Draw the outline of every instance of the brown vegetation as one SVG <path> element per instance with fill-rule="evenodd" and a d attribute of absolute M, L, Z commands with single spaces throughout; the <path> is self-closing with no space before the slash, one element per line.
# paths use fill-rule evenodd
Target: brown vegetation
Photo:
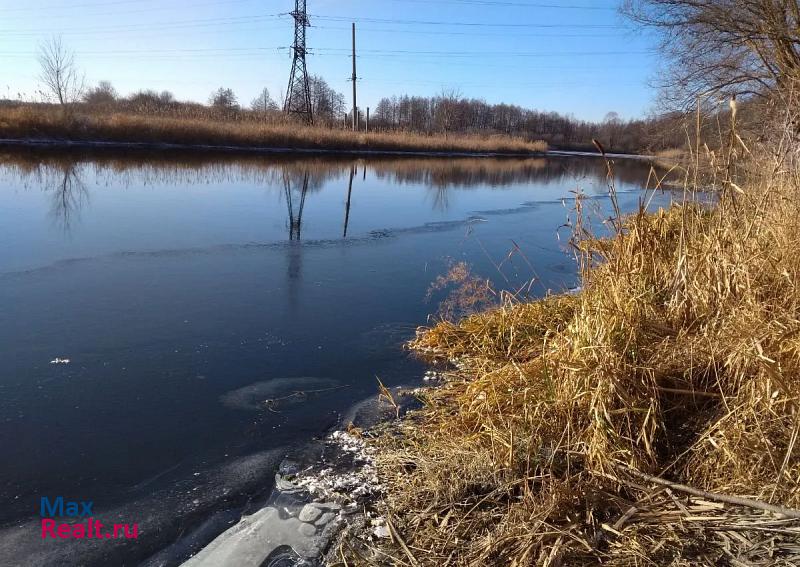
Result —
<path fill-rule="evenodd" d="M 548 150 L 544 142 L 529 141 L 504 135 L 468 135 L 450 136 L 417 134 L 404 132 L 390 133 L 354 133 L 346 130 L 323 127 L 302 126 L 290 123 L 267 124 L 256 120 L 226 120 L 213 113 L 206 117 L 191 117 L 158 116 L 118 112 L 98 112 L 84 113 L 77 110 L 66 112 L 60 108 L 47 105 L 21 105 L 0 108 L 0 138 L 22 140 L 58 140 L 158 144 L 231 146 L 243 148 L 272 148 L 314 150 L 352 150 L 418 152 L 539 153 Z"/>
<path fill-rule="evenodd" d="M 721 167 L 718 202 L 712 207 L 689 200 L 653 215 L 642 210 L 624 219 L 613 219 L 614 237 L 597 240 L 576 222 L 575 249 L 582 267 L 582 290 L 575 295 L 551 296 L 530 304 L 508 300 L 499 308 L 421 330 L 411 346 L 421 354 L 457 364 L 441 387 L 425 391 L 425 409 L 381 438 L 380 472 L 388 490 L 386 504 L 393 544 L 372 555 L 352 549 L 348 562 L 424 565 L 796 565 L 800 559 L 800 262 L 800 161 L 795 134 L 788 128 L 781 139 L 758 150 L 737 142 L 727 155 L 748 167 L 734 179 L 730 162 Z"/>

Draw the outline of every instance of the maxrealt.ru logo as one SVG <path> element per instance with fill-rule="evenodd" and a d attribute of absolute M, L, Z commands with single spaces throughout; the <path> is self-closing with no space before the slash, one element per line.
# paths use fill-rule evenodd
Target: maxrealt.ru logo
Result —
<path fill-rule="evenodd" d="M 112 539 L 123 538 L 134 539 L 138 538 L 138 524 L 112 524 L 108 528 L 101 522 L 93 518 L 93 501 L 71 501 L 59 496 L 52 500 L 46 497 L 42 497 L 40 502 L 41 528 L 41 539 L 53 538 L 60 539 Z M 74 521 L 63 521 L 67 518 Z"/>

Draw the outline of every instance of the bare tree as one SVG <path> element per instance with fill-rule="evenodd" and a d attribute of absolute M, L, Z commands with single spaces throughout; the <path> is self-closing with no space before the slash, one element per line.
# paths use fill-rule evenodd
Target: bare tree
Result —
<path fill-rule="evenodd" d="M 446 134 L 454 128 L 458 118 L 459 108 L 462 96 L 459 90 L 455 89 L 443 89 L 436 102 L 434 117 L 436 122 L 439 126 Z"/>
<path fill-rule="evenodd" d="M 602 124 L 609 150 L 617 149 L 618 138 L 623 126 L 622 121 L 618 113 L 614 111 L 609 111 L 604 118 Z"/>
<path fill-rule="evenodd" d="M 279 109 L 278 105 L 271 97 L 267 88 L 264 88 L 256 98 L 251 103 L 251 111 L 263 113 L 265 120 L 270 111 L 278 111 Z"/>
<path fill-rule="evenodd" d="M 334 89 L 320 76 L 313 75 L 309 77 L 309 84 L 313 114 L 316 120 L 329 123 L 340 120 L 340 118 L 346 111 L 346 105 L 344 95 L 338 92 Z"/>
<path fill-rule="evenodd" d="M 735 95 L 764 95 L 783 90 L 800 79 L 800 5 L 797 0 L 625 0 L 622 11 L 638 23 L 655 30 L 661 35 L 661 48 L 670 60 L 668 71 L 658 79 L 669 102 L 676 106 L 691 106 L 698 97 L 712 94 L 724 96 Z"/>
<path fill-rule="evenodd" d="M 220 88 L 212 93 L 209 98 L 210 105 L 216 108 L 229 111 L 232 110 L 237 110 L 239 106 L 238 100 L 233 90 L 229 88 L 220 87 Z"/>
<path fill-rule="evenodd" d="M 84 77 L 79 72 L 75 62 L 74 53 L 65 47 L 60 37 L 55 36 L 40 45 L 38 59 L 41 67 L 40 80 L 44 84 L 46 92 L 61 104 L 66 105 L 76 102 L 81 98 L 84 90 Z"/>
<path fill-rule="evenodd" d="M 86 91 L 83 97 L 84 102 L 91 105 L 108 105 L 116 102 L 118 95 L 117 91 L 109 81 L 100 81 L 96 87 L 90 88 Z"/>

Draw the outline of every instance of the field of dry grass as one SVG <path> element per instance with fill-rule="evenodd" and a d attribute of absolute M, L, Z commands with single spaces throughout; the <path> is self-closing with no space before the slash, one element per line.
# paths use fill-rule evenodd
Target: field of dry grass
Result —
<path fill-rule="evenodd" d="M 800 254 L 800 156 L 790 130 L 786 137 L 758 152 L 738 148 L 727 154 L 739 163 L 740 175 L 721 179 L 716 205 L 702 205 L 691 199 L 655 214 L 640 212 L 615 221 L 614 236 L 597 240 L 577 223 L 573 244 L 582 267 L 582 291 L 523 303 L 507 300 L 498 308 L 420 330 L 411 347 L 423 355 L 452 365 L 442 386 L 425 391 L 423 409 L 381 437 L 380 476 L 387 490 L 382 512 L 388 517 L 391 544 L 348 543 L 341 554 L 347 564 L 436 565 L 800 565 Z"/>
<path fill-rule="evenodd" d="M 431 152 L 497 153 L 529 154 L 545 152 L 548 144 L 537 141 L 532 142 L 501 135 L 482 136 L 474 135 L 426 135 L 410 133 L 354 133 L 348 130 L 323 127 L 311 127 L 288 123 L 282 124 L 268 124 L 254 120 L 244 121 L 225 120 L 212 116 L 207 118 L 156 116 L 132 113 L 102 112 L 90 113 L 76 110 L 68 113 L 58 107 L 43 105 L 0 108 L 0 139 L 37 140 L 101 141 L 106 142 L 228 146 L 247 148 L 270 148 L 311 150 Z"/>

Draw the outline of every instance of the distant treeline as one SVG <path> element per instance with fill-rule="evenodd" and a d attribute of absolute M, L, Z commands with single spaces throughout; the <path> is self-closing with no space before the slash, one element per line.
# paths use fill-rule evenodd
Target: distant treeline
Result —
<path fill-rule="evenodd" d="M 376 107 L 371 109 L 369 127 L 371 132 L 400 133 L 428 135 L 467 135 L 488 136 L 496 134 L 531 141 L 546 141 L 552 149 L 593 150 L 592 139 L 599 140 L 609 152 L 639 153 L 653 153 L 686 146 L 688 133 L 694 134 L 692 113 L 676 112 L 626 121 L 612 111 L 600 122 L 581 120 L 569 115 L 528 109 L 511 104 L 490 104 L 483 100 L 466 98 L 455 94 L 441 94 L 429 97 L 403 95 L 382 98 Z M 231 89 L 221 88 L 211 94 L 206 104 L 179 100 L 169 91 L 143 90 L 121 97 L 111 84 L 105 81 L 84 91 L 81 97 L 67 106 L 84 114 L 97 116 L 120 113 L 154 117 L 288 125 L 292 121 L 282 111 L 282 101 L 273 100 L 266 88 L 251 103 L 243 105 Z M 351 128 L 352 111 L 348 109 L 344 95 L 334 90 L 321 77 L 313 77 L 310 82 L 315 125 L 331 128 Z M 0 100 L 0 106 L 26 106 L 31 103 Z M 359 120 L 362 131 L 366 126 L 366 111 L 359 108 Z M 715 130 L 718 125 L 706 120 L 703 128 Z"/>
<path fill-rule="evenodd" d="M 611 152 L 649 153 L 682 146 L 686 143 L 685 114 L 678 113 L 633 120 L 623 120 L 615 113 L 610 113 L 600 122 L 581 120 L 554 112 L 532 110 L 509 104 L 489 104 L 483 100 L 446 96 L 423 97 L 397 96 L 381 99 L 377 107 L 371 110 L 370 127 L 371 132 L 400 132 L 436 135 L 464 134 L 479 135 L 501 134 L 531 141 L 538 140 L 546 141 L 553 149 L 593 149 L 591 139 L 597 139 Z M 72 108 L 90 114 L 120 112 L 157 117 L 287 124 L 290 120 L 281 110 L 281 104 L 272 99 L 266 89 L 247 106 L 241 105 L 232 90 L 222 88 L 211 94 L 208 104 L 178 101 L 171 92 L 143 90 L 124 97 L 118 96 L 110 84 L 102 83 L 98 87 L 88 90 L 81 100 L 72 104 Z M 353 113 L 347 111 L 344 96 L 329 87 L 323 79 L 312 80 L 312 102 L 316 125 L 337 128 L 350 128 Z M 366 112 L 360 109 L 359 116 L 362 130 L 366 127 Z M 24 104 L 11 101 L 0 101 L 0 105 L 15 106 Z"/>
<path fill-rule="evenodd" d="M 232 89 L 221 87 L 210 94 L 207 104 L 177 100 L 171 91 L 140 90 L 127 96 L 120 96 L 109 81 L 101 81 L 97 86 L 84 89 L 79 97 L 75 99 L 73 106 L 81 106 L 98 111 L 118 111 L 167 117 L 180 117 L 198 119 L 212 118 L 234 120 L 254 120 L 283 123 L 287 121 L 282 112 L 283 102 L 275 100 L 265 87 L 250 103 L 242 103 Z M 343 122 L 346 109 L 344 96 L 330 87 L 325 80 L 317 76 L 311 76 L 309 82 L 314 115 L 322 125 Z"/>
<path fill-rule="evenodd" d="M 510 104 L 490 104 L 483 100 L 466 98 L 454 93 L 444 93 L 436 96 L 426 97 L 405 95 L 382 98 L 370 114 L 370 131 L 405 132 L 419 134 L 475 134 L 480 135 L 501 134 L 525 139 L 547 141 L 552 148 L 573 149 L 593 149 L 591 139 L 598 139 L 608 151 L 637 153 L 658 151 L 682 146 L 686 141 L 684 129 L 680 127 L 686 115 L 678 113 L 625 121 L 616 112 L 609 112 L 603 121 L 592 122 L 553 112 L 537 111 Z M 282 124 L 288 121 L 281 111 L 283 101 L 275 101 L 266 89 L 248 105 L 241 105 L 232 90 L 221 88 L 210 95 L 208 105 L 190 102 L 178 102 L 170 92 L 141 91 L 125 98 L 108 96 L 108 88 L 97 87 L 88 91 L 83 99 L 87 105 L 111 107 L 129 112 L 197 118 L 213 117 L 240 120 L 261 120 Z M 349 128 L 352 122 L 352 113 L 343 94 L 330 87 L 324 79 L 314 76 L 310 80 L 311 98 L 315 122 L 319 125 Z M 363 130 L 366 126 L 366 110 L 359 108 L 359 120 Z"/>
<path fill-rule="evenodd" d="M 359 130 L 408 136 L 485 138 L 499 135 L 505 138 L 516 138 L 523 144 L 542 140 L 557 149 L 593 149 L 592 141 L 596 139 L 610 152 L 656 152 L 685 145 L 684 128 L 678 127 L 685 116 L 680 114 L 625 121 L 615 112 L 609 112 L 602 121 L 592 122 L 552 112 L 544 112 L 507 104 L 490 104 L 483 100 L 465 97 L 455 90 L 443 90 L 439 95 L 427 97 L 406 95 L 382 98 L 369 116 L 369 109 L 358 108 Z M 41 44 L 39 53 L 41 89 L 35 99 L 59 104 L 70 112 L 78 110 L 98 121 L 112 113 L 170 119 L 259 122 L 263 124 L 292 126 L 287 116 L 282 113 L 283 101 L 274 99 L 265 87 L 249 104 L 242 104 L 232 89 L 221 87 L 210 94 L 207 104 L 177 101 L 170 91 L 141 90 L 123 98 L 107 80 L 87 89 L 73 53 L 57 36 Z M 310 96 L 315 126 L 346 128 L 352 123 L 352 110 L 345 96 L 331 87 L 320 76 L 311 76 L 309 80 Z"/>
<path fill-rule="evenodd" d="M 592 147 L 592 139 L 597 139 L 611 152 L 635 152 L 656 151 L 680 146 L 686 141 L 680 128 L 674 127 L 684 119 L 680 113 L 644 119 L 624 120 L 615 112 L 609 112 L 601 122 L 581 120 L 554 112 L 537 111 L 510 104 L 490 104 L 483 100 L 465 98 L 455 94 L 447 93 L 433 97 L 401 96 L 381 99 L 374 111 L 373 125 L 379 129 L 431 132 L 501 133 L 507 135 L 546 141 L 554 148 L 579 149 Z"/>

